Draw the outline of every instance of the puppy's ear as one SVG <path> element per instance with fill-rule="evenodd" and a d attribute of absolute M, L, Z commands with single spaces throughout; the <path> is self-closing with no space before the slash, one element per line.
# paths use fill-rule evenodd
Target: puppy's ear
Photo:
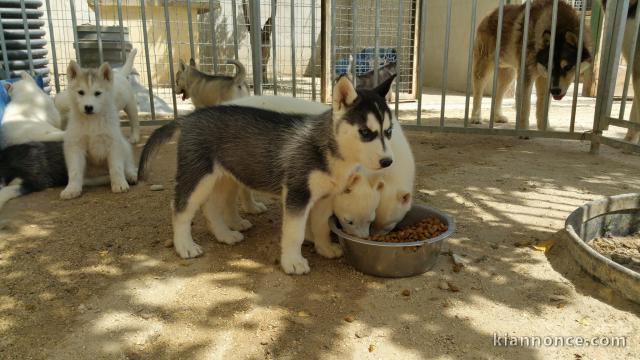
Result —
<path fill-rule="evenodd" d="M 109 64 L 105 62 L 100 66 L 98 70 L 98 74 L 105 80 L 109 82 L 113 82 L 113 73 L 112 69 Z"/>
<path fill-rule="evenodd" d="M 80 66 L 73 60 L 71 60 L 67 68 L 67 74 L 69 81 L 71 81 L 75 80 L 78 76 L 80 74 L 81 70 Z"/>
<path fill-rule="evenodd" d="M 385 183 L 384 180 L 380 179 L 379 179 L 375 182 L 374 187 L 377 191 L 381 192 L 384 188 Z"/>
<path fill-rule="evenodd" d="M 341 76 L 336 82 L 334 86 L 332 99 L 333 107 L 333 111 L 342 111 L 344 107 L 347 107 L 352 105 L 358 96 L 356 91 L 351 82 L 346 76 Z"/>
<path fill-rule="evenodd" d="M 577 48 L 578 40 L 578 38 L 575 33 L 569 31 L 565 33 L 565 40 L 567 43 L 575 48 Z"/>
<path fill-rule="evenodd" d="M 411 193 L 407 192 L 403 193 L 399 193 L 398 195 L 399 199 L 402 204 L 408 204 L 411 200 Z"/>
<path fill-rule="evenodd" d="M 12 84 L 7 82 L 8 83 L 4 83 L 4 88 L 6 91 L 10 93 L 11 92 L 13 88 Z"/>
<path fill-rule="evenodd" d="M 179 70 L 184 71 L 186 67 L 186 65 L 182 59 L 180 59 L 179 62 Z"/>
<path fill-rule="evenodd" d="M 353 174 L 349 179 L 346 187 L 344 191 L 344 193 L 346 193 L 347 194 L 352 192 L 354 186 L 360 181 L 362 177 L 360 174 L 356 173 L 357 174 Z"/>
<path fill-rule="evenodd" d="M 196 64 L 194 59 L 192 58 L 191 57 L 189 64 L 191 65 L 189 66 L 196 67 Z"/>
<path fill-rule="evenodd" d="M 390 89 L 392 83 L 396 76 L 396 74 L 393 74 L 393 75 L 379 85 L 374 89 L 380 96 L 384 98 L 386 96 Z"/>

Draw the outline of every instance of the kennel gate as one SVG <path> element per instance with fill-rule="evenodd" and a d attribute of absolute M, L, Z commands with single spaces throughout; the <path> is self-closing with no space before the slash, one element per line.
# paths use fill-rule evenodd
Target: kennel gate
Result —
<path fill-rule="evenodd" d="M 543 130 L 523 130 L 519 110 L 515 115 L 515 128 L 496 127 L 494 115 L 498 60 L 495 56 L 488 127 L 470 126 L 471 74 L 472 45 L 476 28 L 483 14 L 478 11 L 479 0 L 456 2 L 470 7 L 469 30 L 465 37 L 468 45 L 464 52 L 453 56 L 466 58 L 466 88 L 464 92 L 464 114 L 457 117 L 462 124 L 456 127 L 446 115 L 448 101 L 453 93 L 448 90 L 453 0 L 306 0 L 302 1 L 212 0 L 157 1 L 143 0 L 44 0 L 48 30 L 46 37 L 52 58 L 53 79 L 56 93 L 65 87 L 64 69 L 70 59 L 82 60 L 77 27 L 81 22 L 95 25 L 99 60 L 103 59 L 105 46 L 109 45 L 101 26 L 118 26 L 123 59 L 126 52 L 126 41 L 141 49 L 134 66 L 145 75 L 140 78 L 148 103 L 150 119 L 141 123 L 151 125 L 163 123 L 180 112 L 174 87 L 176 66 L 179 59 L 196 58 L 204 69 L 215 71 L 233 68 L 224 63 L 225 58 L 241 59 L 246 65 L 255 94 L 283 94 L 323 101 L 329 101 L 331 83 L 338 73 L 348 71 L 356 80 L 363 67 L 371 70 L 377 79 L 380 64 L 395 60 L 400 80 L 395 82 L 393 111 L 416 114 L 408 128 L 436 132 L 555 138 L 591 141 L 593 153 L 603 144 L 640 153 L 640 147 L 604 133 L 611 126 L 640 129 L 638 124 L 624 118 L 631 72 L 626 74 L 617 116 L 613 116 L 615 87 L 629 0 L 610 0 L 604 27 L 593 126 L 587 131 L 576 129 L 579 75 L 574 81 L 568 131 L 548 130 L 550 102 L 549 98 L 550 78 L 547 82 L 544 105 L 545 123 Z M 429 22 L 436 17 L 446 19 L 443 35 L 442 67 L 428 67 L 425 52 L 429 45 Z M 426 72 L 442 71 L 442 78 L 437 91 L 440 101 L 429 110 L 440 113 L 432 123 L 423 119 L 431 106 L 424 106 L 423 83 Z M 33 51 L 30 41 L 41 36 L 30 31 L 26 20 L 42 5 L 42 0 L 19 0 L 29 60 Z M 0 46 L 5 77 L 9 77 L 15 69 L 11 70 L 2 19 L 14 17 L 14 13 L 0 7 Z M 579 47 L 584 37 L 587 1 L 575 1 L 580 17 Z M 499 10 L 497 41 L 496 48 L 500 46 L 505 0 L 496 0 Z M 556 29 L 558 0 L 554 0 L 551 43 L 552 55 Z M 530 0 L 525 0 L 525 25 L 529 22 Z M 516 81 L 516 96 L 522 92 L 521 81 Z M 639 22 L 636 18 L 634 40 L 638 37 Z M 408 98 L 416 99 L 414 106 L 403 101 Z M 522 79 L 525 73 L 522 68 L 516 79 Z M 456 11 L 456 22 L 464 21 Z M 523 45 L 523 64 L 527 48 Z"/>

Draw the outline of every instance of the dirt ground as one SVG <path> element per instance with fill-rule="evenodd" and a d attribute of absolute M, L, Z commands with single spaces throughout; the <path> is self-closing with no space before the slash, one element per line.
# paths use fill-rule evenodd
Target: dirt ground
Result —
<path fill-rule="evenodd" d="M 409 137 L 418 163 L 416 200 L 445 210 L 457 218 L 458 230 L 443 249 L 461 255 L 468 263 L 460 272 L 453 272 L 450 258 L 443 255 L 434 269 L 424 275 L 402 279 L 375 278 L 358 273 L 343 261 L 322 259 L 307 245 L 303 250 L 313 269 L 307 276 L 286 276 L 278 266 L 280 217 L 277 202 L 270 201 L 269 213 L 247 217 L 255 226 L 247 232 L 245 241 L 233 247 L 212 241 L 201 216 L 194 221 L 194 238 L 206 249 L 203 258 L 183 260 L 163 244 L 171 237 L 169 201 L 172 195 L 175 143 L 163 148 L 153 165 L 152 183 L 165 184 L 165 191 L 150 191 L 149 183 L 136 186 L 127 194 L 113 194 L 106 188 L 88 189 L 78 200 L 60 201 L 58 188 L 10 201 L 0 215 L 0 359 L 246 359 L 442 358 L 571 359 L 634 358 L 640 353 L 640 308 L 581 272 L 563 245 L 564 218 L 579 205 L 602 196 L 640 191 L 640 157 L 604 147 L 600 156 L 588 155 L 588 143 L 410 132 Z M 517 336 L 624 336 L 627 340 L 626 347 L 494 347 L 494 334 Z M 556 244 L 547 254 L 525 245 L 554 238 Z M 443 281 L 456 285 L 458 293 L 438 288 Z"/>
<path fill-rule="evenodd" d="M 609 236 L 595 239 L 589 243 L 595 250 L 612 260 L 636 272 L 640 272 L 640 233 L 636 233 L 628 236 Z"/>

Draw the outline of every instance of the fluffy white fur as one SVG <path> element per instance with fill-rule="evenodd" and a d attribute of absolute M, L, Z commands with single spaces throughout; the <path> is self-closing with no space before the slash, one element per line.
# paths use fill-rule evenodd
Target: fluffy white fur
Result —
<path fill-rule="evenodd" d="M 62 141 L 64 134 L 60 127 L 60 115 L 56 109 L 52 99 L 40 88 L 29 74 L 24 71 L 21 75 L 22 79 L 12 84 L 6 84 L 5 87 L 11 97 L 11 100 L 5 110 L 2 120 L 2 132 L 5 146 L 9 146 L 34 141 Z"/>
<path fill-rule="evenodd" d="M 127 192 L 129 188 L 128 181 L 134 184 L 137 180 L 137 170 L 134 163 L 132 150 L 130 145 L 122 134 L 120 127 L 120 121 L 115 101 L 115 93 L 118 89 L 114 84 L 114 73 L 106 62 L 98 69 L 82 69 L 72 60 L 67 71 L 69 78 L 68 98 L 70 102 L 69 123 L 64 138 L 64 151 L 69 180 L 68 184 L 60 195 L 62 199 L 71 199 L 81 195 L 87 162 L 98 165 L 108 164 L 112 192 Z"/>
<path fill-rule="evenodd" d="M 128 77 L 133 67 L 133 63 L 137 50 L 133 49 L 129 54 L 123 67 L 113 72 L 113 98 L 117 111 L 123 110 L 127 115 L 131 128 L 131 133 L 129 139 L 130 143 L 136 143 L 140 140 L 138 113 L 137 100 L 136 95 L 127 77 Z M 66 128 L 66 123 L 69 118 L 75 95 L 67 89 L 57 94 L 54 100 L 55 106 L 62 116 L 63 121 L 62 128 Z"/>
<path fill-rule="evenodd" d="M 376 173 L 365 173 L 370 181 L 358 181 L 352 187 L 352 191 L 337 195 L 333 203 L 333 211 L 345 228 L 345 219 L 354 221 L 358 219 L 360 225 L 345 230 L 361 237 L 365 232 L 364 219 L 371 209 L 375 209 L 374 231 L 378 233 L 391 231 L 410 209 L 412 205 L 415 173 L 415 161 L 409 144 L 398 121 L 394 117 L 393 121 L 393 134 L 390 141 L 392 151 L 394 155 L 394 162 L 390 167 Z M 281 96 L 254 96 L 234 100 L 226 103 L 288 113 L 301 113 L 313 115 L 319 114 L 329 110 L 330 106 L 315 102 L 296 98 Z M 379 204 L 375 200 L 376 185 L 371 185 L 378 179 L 383 182 Z M 375 201 L 363 201 L 364 197 Z"/>

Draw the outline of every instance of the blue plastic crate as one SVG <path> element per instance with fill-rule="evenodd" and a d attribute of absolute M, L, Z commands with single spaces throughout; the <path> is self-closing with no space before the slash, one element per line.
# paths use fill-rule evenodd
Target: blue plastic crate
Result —
<path fill-rule="evenodd" d="M 355 69 L 358 76 L 365 74 L 373 69 L 371 60 L 375 58 L 375 48 L 365 48 L 357 53 L 354 62 Z M 378 65 L 380 68 L 389 63 L 393 63 L 397 62 L 397 51 L 393 48 L 379 48 L 379 58 Z M 347 74 L 349 71 L 349 57 L 336 60 L 335 70 L 337 76 Z"/>

